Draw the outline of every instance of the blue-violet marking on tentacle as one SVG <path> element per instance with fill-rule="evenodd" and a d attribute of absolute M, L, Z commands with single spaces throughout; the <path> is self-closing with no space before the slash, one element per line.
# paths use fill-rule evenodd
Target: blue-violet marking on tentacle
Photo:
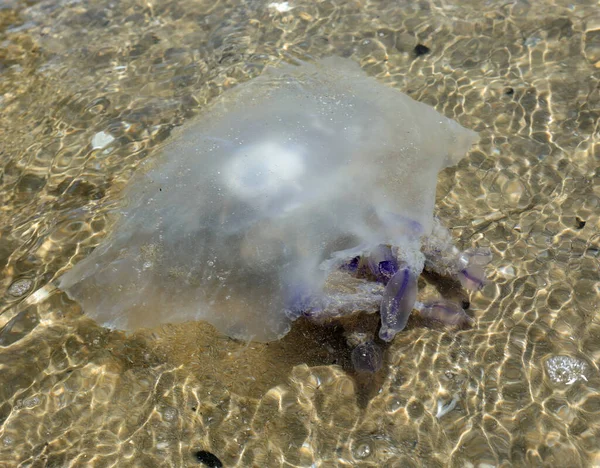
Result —
<path fill-rule="evenodd" d="M 378 267 L 379 273 L 380 278 L 381 276 L 381 280 L 385 285 L 397 271 L 398 268 L 396 260 L 385 260 L 380 262 Z"/>
<path fill-rule="evenodd" d="M 381 325 L 379 336 L 383 341 L 391 341 L 395 335 L 405 327 L 416 300 L 417 292 L 417 278 L 413 271 L 404 263 L 396 274 L 390 279 L 384 291 L 380 309 Z"/>
<path fill-rule="evenodd" d="M 290 287 L 286 295 L 284 314 L 291 320 L 295 320 L 302 316 L 310 318 L 319 311 L 318 302 L 315 297 L 313 292 L 307 285 L 298 285 L 294 287 Z"/>
<path fill-rule="evenodd" d="M 425 319 L 440 322 L 447 325 L 461 326 L 472 325 L 473 319 L 467 315 L 460 305 L 454 302 L 442 299 L 421 304 L 419 307 L 415 307 L 419 310 L 419 315 Z"/>
<path fill-rule="evenodd" d="M 398 263 L 392 252 L 392 250 L 389 246 L 383 245 L 379 245 L 371 250 L 370 254 L 368 255 L 367 262 L 372 274 L 376 277 L 376 279 L 386 285 L 390 279 L 398 270 Z"/>
<path fill-rule="evenodd" d="M 360 267 L 360 259 L 370 248 L 369 244 L 364 243 L 357 246 L 347 249 L 337 251 L 332 253 L 330 257 L 322 261 L 319 265 L 319 270 L 326 272 L 330 272 L 334 270 L 343 269 L 348 263 L 353 261 L 356 257 L 360 257 L 357 266 Z"/>
<path fill-rule="evenodd" d="M 458 277 L 464 288 L 471 290 L 477 290 L 482 288 L 486 283 L 485 267 L 492 259 L 492 255 L 490 250 L 486 248 L 471 248 L 473 249 L 468 249 L 461 253 L 459 260 L 460 268 L 458 275 Z"/>
<path fill-rule="evenodd" d="M 473 265 L 462 270 L 458 273 L 458 277 L 463 287 L 466 289 L 474 291 L 481 289 L 485 285 L 486 281 L 485 271 L 483 267 L 479 265 Z"/>
<path fill-rule="evenodd" d="M 381 369 L 383 361 L 383 354 L 382 350 L 378 345 L 371 341 L 368 341 L 357 346 L 352 352 L 351 359 L 354 369 L 358 372 L 363 372 L 374 373 Z"/>

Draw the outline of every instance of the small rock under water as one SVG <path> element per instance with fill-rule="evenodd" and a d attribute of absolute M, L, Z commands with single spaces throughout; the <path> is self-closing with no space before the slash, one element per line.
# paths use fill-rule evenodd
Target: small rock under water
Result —
<path fill-rule="evenodd" d="M 207 451 L 203 450 L 198 450 L 195 454 L 196 459 L 200 462 L 206 466 L 210 468 L 219 468 L 223 467 L 223 463 L 213 454 Z"/>

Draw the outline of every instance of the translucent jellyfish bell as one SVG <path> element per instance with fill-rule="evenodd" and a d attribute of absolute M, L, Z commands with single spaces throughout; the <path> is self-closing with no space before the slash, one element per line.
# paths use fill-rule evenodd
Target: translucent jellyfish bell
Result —
<path fill-rule="evenodd" d="M 324 297 L 323 286 L 334 270 L 381 245 L 393 246 L 392 252 L 402 252 L 403 270 L 413 278 L 424 268 L 419 239 L 431 232 L 438 171 L 462 158 L 478 136 L 426 106 L 364 74 L 353 61 L 334 57 L 311 64 L 270 68 L 259 77 L 224 93 L 201 117 L 183 128 L 164 152 L 140 169 L 124 193 L 127 202 L 112 232 L 98 248 L 59 279 L 58 286 L 82 304 L 84 311 L 103 325 L 129 330 L 163 323 L 206 320 L 231 337 L 271 340 L 282 337 L 305 307 L 331 312 L 337 301 Z M 410 309 L 395 295 L 389 300 L 390 322 L 395 309 Z M 383 275 L 398 274 L 383 260 L 377 262 Z"/>
<path fill-rule="evenodd" d="M 232 155 L 231 159 L 225 166 L 222 175 L 225 186 L 230 190 L 231 194 L 262 210 L 273 209 L 291 209 L 285 203 L 285 199 L 294 195 L 302 190 L 301 179 L 305 171 L 304 157 L 301 147 L 285 146 L 280 143 L 271 141 L 262 141 L 257 144 L 246 149 L 240 149 Z"/>

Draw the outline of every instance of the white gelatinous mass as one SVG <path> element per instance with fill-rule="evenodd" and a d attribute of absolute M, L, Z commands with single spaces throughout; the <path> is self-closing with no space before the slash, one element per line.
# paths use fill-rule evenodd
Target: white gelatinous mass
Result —
<path fill-rule="evenodd" d="M 280 339 L 300 312 L 316 315 L 343 302 L 324 293 L 327 278 L 353 257 L 374 251 L 383 275 L 394 274 L 379 245 L 390 245 L 402 268 L 388 287 L 386 340 L 405 324 L 394 315 L 407 286 L 422 269 L 421 239 L 430 235 L 433 225 L 433 211 L 438 171 L 463 157 L 478 135 L 402 93 L 367 76 L 350 60 L 330 57 L 314 64 L 288 65 L 266 70 L 261 76 L 227 92 L 196 121 L 184 127 L 175 141 L 138 173 L 126 191 L 126 205 L 111 235 L 89 256 L 59 279 L 59 286 L 82 304 L 86 313 L 104 325 L 128 330 L 171 322 L 206 320 L 230 336 L 263 340 Z"/>

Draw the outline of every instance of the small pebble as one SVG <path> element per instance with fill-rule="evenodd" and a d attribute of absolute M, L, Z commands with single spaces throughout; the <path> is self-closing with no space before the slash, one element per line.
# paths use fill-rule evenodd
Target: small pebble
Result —
<path fill-rule="evenodd" d="M 367 443 L 362 443 L 354 450 L 354 454 L 355 458 L 359 459 L 363 459 L 366 458 L 370 455 L 372 451 L 370 445 Z"/>
<path fill-rule="evenodd" d="M 170 408 L 166 408 L 163 412 L 163 417 L 165 421 L 172 421 L 176 419 L 178 414 L 177 409 L 169 407 Z"/>
<path fill-rule="evenodd" d="M 527 47 L 535 47 L 541 40 L 541 38 L 534 36 L 528 38 L 524 41 L 524 45 Z"/>
<path fill-rule="evenodd" d="M 420 56 L 422 56 L 427 54 L 430 52 L 430 48 L 429 48 L 426 46 L 421 44 L 417 44 L 414 49 L 414 52 L 417 57 Z"/>
<path fill-rule="evenodd" d="M 277 12 L 284 13 L 290 11 L 292 8 L 289 4 L 288 2 L 273 2 L 268 5 L 268 7 L 277 11 Z"/>
<path fill-rule="evenodd" d="M 403 406 L 401 401 L 397 399 L 393 399 L 390 403 L 389 405 L 389 409 L 391 412 L 395 412 L 401 408 Z"/>
<path fill-rule="evenodd" d="M 8 294 L 15 297 L 20 297 L 24 295 L 29 292 L 33 284 L 32 280 L 28 278 L 21 278 L 12 283 L 8 289 Z"/>
<path fill-rule="evenodd" d="M 195 453 L 196 460 L 202 463 L 206 466 L 210 468 L 219 468 L 223 467 L 222 462 L 213 454 L 207 451 L 200 450 Z"/>
<path fill-rule="evenodd" d="M 92 140 L 91 144 L 93 149 L 101 149 L 105 147 L 114 141 L 114 137 L 111 135 L 101 131 L 95 134 Z"/>

